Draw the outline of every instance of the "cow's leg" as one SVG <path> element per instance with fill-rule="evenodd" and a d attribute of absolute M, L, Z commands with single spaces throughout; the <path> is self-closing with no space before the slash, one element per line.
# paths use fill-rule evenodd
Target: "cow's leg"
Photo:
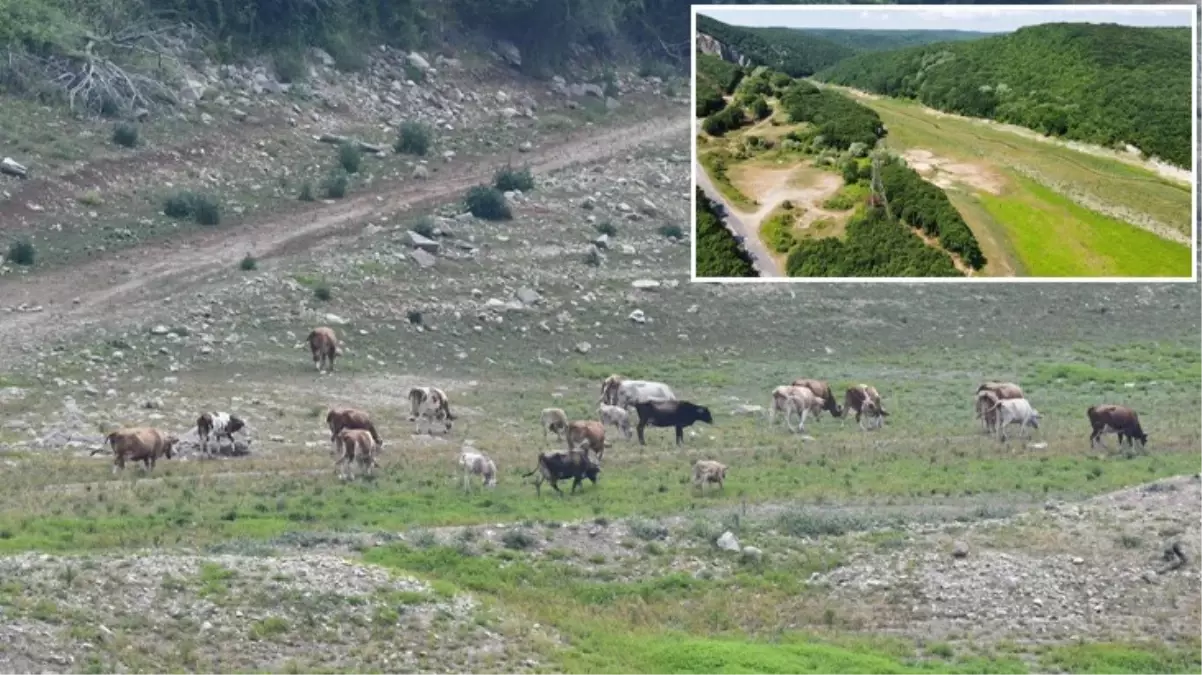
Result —
<path fill-rule="evenodd" d="M 571 491 L 572 494 L 575 494 L 577 490 L 580 486 L 582 482 L 582 476 L 577 475 L 574 479 Z"/>
<path fill-rule="evenodd" d="M 639 442 L 641 446 L 645 446 L 645 442 L 644 431 L 646 425 L 646 421 L 644 419 L 640 419 L 636 429 Z"/>
<path fill-rule="evenodd" d="M 678 424 L 675 428 L 675 433 L 676 445 L 681 445 L 683 441 L 683 426 Z"/>
<path fill-rule="evenodd" d="M 562 490 L 558 487 L 557 483 L 557 479 L 552 478 L 548 480 L 552 488 L 562 497 L 563 495 Z"/>

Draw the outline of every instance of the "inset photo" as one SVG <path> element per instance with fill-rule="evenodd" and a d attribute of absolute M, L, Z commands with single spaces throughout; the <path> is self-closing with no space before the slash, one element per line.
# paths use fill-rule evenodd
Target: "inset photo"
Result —
<path fill-rule="evenodd" d="M 741 5 L 693 5 L 693 69 L 694 281 L 1197 281 L 1197 13 L 1194 5 Z"/>

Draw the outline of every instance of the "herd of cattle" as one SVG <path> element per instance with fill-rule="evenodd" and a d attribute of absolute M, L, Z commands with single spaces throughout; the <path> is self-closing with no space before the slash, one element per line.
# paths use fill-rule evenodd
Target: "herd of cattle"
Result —
<path fill-rule="evenodd" d="M 614 426 L 629 442 L 634 434 L 643 446 L 645 427 L 674 427 L 677 446 L 683 442 L 683 430 L 697 422 L 714 423 L 708 407 L 679 399 L 668 385 L 660 382 L 628 379 L 616 374 L 603 379 L 596 420 L 570 420 L 562 408 L 545 408 L 539 417 L 545 440 L 550 432 L 566 444 L 566 449 L 538 454 L 537 467 L 522 477 L 536 475 L 535 486 L 538 495 L 545 480 L 561 495 L 557 481 L 571 479 L 574 493 L 586 479 L 596 483 L 607 446 L 606 429 Z M 796 431 L 804 433 L 806 420 L 826 412 L 844 420 L 852 414 L 862 430 L 880 429 L 890 413 L 884 409 L 879 392 L 872 385 L 860 384 L 847 388 L 840 406 L 827 381 L 799 379 L 773 390 L 767 423 L 773 424 L 777 413 L 783 413 L 786 429 L 794 415 L 798 416 Z M 354 408 L 331 408 L 325 416 L 338 475 L 346 478 L 356 465 L 370 475 L 377 466 L 383 442 L 368 413 Z M 1017 384 L 988 381 L 977 388 L 974 408 L 983 429 L 1005 443 L 1007 427 L 1017 424 L 1024 439 L 1028 427 L 1038 429 L 1041 416 Z M 179 437 L 148 426 L 112 431 L 96 454 L 110 447 L 115 457 L 113 471 L 123 469 L 126 461 L 142 461 L 149 471 L 159 457 L 172 458 Z M 1090 447 L 1103 443 L 1102 434 L 1117 434 L 1119 444 L 1148 443 L 1135 411 L 1125 406 L 1103 404 L 1089 407 L 1086 414 L 1091 426 Z M 418 434 L 424 420 L 429 434 L 437 427 L 449 434 L 455 418 L 446 393 L 437 387 L 425 386 L 409 389 L 410 417 Z M 226 412 L 204 412 L 195 423 L 202 455 L 211 457 L 210 440 L 220 450 L 223 438 L 234 443 L 234 434 L 246 428 L 244 420 Z M 478 450 L 465 446 L 457 457 L 466 491 L 475 475 L 488 487 L 496 486 L 497 468 L 493 460 Z M 306 339 L 318 372 L 326 365 L 331 373 L 339 350 L 333 330 L 324 327 L 313 330 Z M 692 467 L 692 485 L 703 490 L 706 484 L 725 485 L 727 466 L 714 460 L 698 460 Z M 632 408 L 638 420 L 632 433 L 630 412 Z"/>

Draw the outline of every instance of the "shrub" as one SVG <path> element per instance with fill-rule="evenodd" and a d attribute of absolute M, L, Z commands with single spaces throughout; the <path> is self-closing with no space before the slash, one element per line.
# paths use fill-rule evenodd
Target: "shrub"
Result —
<path fill-rule="evenodd" d="M 7 259 L 15 264 L 25 266 L 31 266 L 35 263 L 36 257 L 36 247 L 28 240 L 21 240 L 12 243 L 8 250 Z"/>
<path fill-rule="evenodd" d="M 676 239 L 684 239 L 684 234 L 682 228 L 677 225 L 672 224 L 670 225 L 664 225 L 658 228 L 659 234 L 667 238 Z"/>
<path fill-rule="evenodd" d="M 349 174 L 353 174 L 358 172 L 360 168 L 362 159 L 362 153 L 356 144 L 349 142 L 345 142 L 339 145 L 339 162 L 343 169 Z"/>
<path fill-rule="evenodd" d="M 131 148 L 136 147 L 139 141 L 139 129 L 137 125 L 129 122 L 122 122 L 115 125 L 112 135 L 112 142 L 123 147 Z"/>
<path fill-rule="evenodd" d="M 507 166 L 498 169 L 494 179 L 494 184 L 497 189 L 501 191 L 511 191 L 515 190 L 525 192 L 530 191 L 534 189 L 534 180 L 531 171 L 527 168 L 521 169 L 517 169 Z"/>
<path fill-rule="evenodd" d="M 193 215 L 196 222 L 201 225 L 212 226 L 220 225 L 221 220 L 220 204 L 212 197 L 208 195 L 195 195 L 193 206 Z"/>
<path fill-rule="evenodd" d="M 603 261 L 603 256 L 600 250 L 594 246 L 589 248 L 584 254 L 583 261 L 587 266 L 600 267 Z"/>
<path fill-rule="evenodd" d="M 407 79 L 415 83 L 419 84 L 424 82 L 426 78 L 426 72 L 420 68 L 409 63 L 405 63 L 403 68 Z"/>
<path fill-rule="evenodd" d="M 325 48 L 334 61 L 334 67 L 338 70 L 344 72 L 356 72 L 364 70 L 368 64 L 368 58 L 359 43 L 341 34 L 330 36 L 325 42 Z"/>
<path fill-rule="evenodd" d="M 313 185 L 311 181 L 305 181 L 302 185 L 298 198 L 302 201 L 311 202 L 316 200 Z"/>
<path fill-rule="evenodd" d="M 617 235 L 617 228 L 610 221 L 606 220 L 599 223 L 594 227 L 599 233 L 613 237 Z"/>
<path fill-rule="evenodd" d="M 189 191 L 179 191 L 169 196 L 164 203 L 164 214 L 172 218 L 181 219 L 191 217 L 197 224 L 212 226 L 220 224 L 221 219 L 220 204 L 213 196 Z"/>
<path fill-rule="evenodd" d="M 428 215 L 424 215 L 411 225 L 410 230 L 420 235 L 430 238 L 434 236 L 435 225 L 432 217 Z"/>
<path fill-rule="evenodd" d="M 503 545 L 507 548 L 515 550 L 519 550 L 531 548 L 537 543 L 535 537 L 524 529 L 517 528 L 506 531 L 501 538 Z"/>
<path fill-rule="evenodd" d="M 330 287 L 324 280 L 316 285 L 313 290 L 314 295 L 318 300 L 325 301 L 329 301 L 332 297 L 332 292 Z"/>
<path fill-rule="evenodd" d="M 191 194 L 187 192 L 178 192 L 166 198 L 163 211 L 166 216 L 173 218 L 186 218 L 190 216 L 192 212 Z"/>
<path fill-rule="evenodd" d="M 419 310 L 407 310 L 406 317 L 409 322 L 414 325 L 423 325 L 423 313 Z M 470 530 L 466 530 L 463 532 L 467 532 Z"/>
<path fill-rule="evenodd" d="M 628 526 L 632 534 L 641 539 L 649 541 L 664 539 L 668 537 L 669 533 L 668 529 L 661 524 L 650 520 L 637 519 L 629 522 Z"/>
<path fill-rule="evenodd" d="M 481 219 L 498 221 L 512 219 L 512 211 L 504 196 L 498 189 L 485 185 L 477 185 L 468 191 L 465 201 L 469 212 L 474 216 Z"/>
<path fill-rule="evenodd" d="M 349 176 L 345 171 L 340 168 L 331 172 L 326 178 L 323 184 L 323 189 L 327 199 L 340 199 L 346 196 L 349 185 Z"/>
<path fill-rule="evenodd" d="M 398 139 L 394 147 L 397 153 L 424 156 L 428 153 L 432 140 L 432 130 L 427 126 L 415 121 L 408 121 L 401 124 Z"/>
<path fill-rule="evenodd" d="M 302 81 L 305 77 L 307 70 L 303 54 L 300 50 L 292 49 L 283 49 L 276 52 L 273 56 L 274 69 L 278 80 L 284 83 L 294 83 Z"/>
<path fill-rule="evenodd" d="M 240 269 L 244 271 L 254 271 L 257 267 L 257 259 L 248 254 L 241 260 Z"/>

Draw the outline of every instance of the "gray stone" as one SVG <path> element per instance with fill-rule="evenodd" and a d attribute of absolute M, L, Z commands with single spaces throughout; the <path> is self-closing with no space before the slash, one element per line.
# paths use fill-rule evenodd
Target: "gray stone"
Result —
<path fill-rule="evenodd" d="M 421 268 L 432 268 L 436 263 L 436 258 L 429 253 L 421 249 L 416 249 L 410 252 L 410 255 Z"/>
<path fill-rule="evenodd" d="M 430 253 L 437 253 L 440 249 L 442 245 L 438 242 L 430 239 L 414 231 L 408 231 L 408 236 L 412 245 L 417 248 Z"/>
<path fill-rule="evenodd" d="M 739 542 L 733 533 L 729 531 L 725 531 L 716 541 L 716 545 L 721 549 L 729 551 L 738 552 L 741 550 Z"/>

